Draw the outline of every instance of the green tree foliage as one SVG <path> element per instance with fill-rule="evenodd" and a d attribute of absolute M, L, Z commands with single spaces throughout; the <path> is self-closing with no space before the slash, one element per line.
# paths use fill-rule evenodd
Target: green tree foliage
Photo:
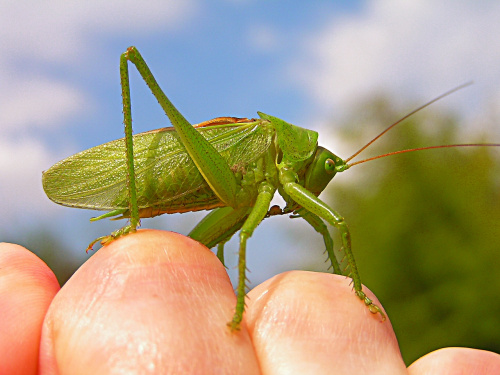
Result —
<path fill-rule="evenodd" d="M 377 294 L 389 314 L 402 348 L 403 357 L 408 364 L 428 352 L 446 346 L 467 346 L 500 352 L 500 238 L 500 148 L 481 148 L 477 147 L 419 151 L 369 162 L 352 168 L 364 175 L 351 184 L 332 184 L 323 197 L 344 216 L 352 232 L 353 248 L 363 282 Z M 413 147 L 457 143 L 458 124 L 452 117 L 427 111 L 430 115 L 417 115 L 384 136 L 364 157 Z M 387 108 L 379 102 L 371 108 L 371 120 L 378 118 L 387 126 Z M 468 139 L 467 142 L 495 142 L 487 136 L 480 139 Z"/>

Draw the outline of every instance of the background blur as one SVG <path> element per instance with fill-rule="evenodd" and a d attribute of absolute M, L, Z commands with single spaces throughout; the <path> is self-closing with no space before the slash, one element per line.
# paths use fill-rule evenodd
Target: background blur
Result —
<path fill-rule="evenodd" d="M 112 222 L 88 223 L 98 212 L 59 207 L 48 200 L 41 189 L 41 172 L 59 160 L 85 149 L 123 136 L 118 64 L 119 56 L 129 45 L 137 45 L 164 90 L 188 120 L 195 124 L 218 116 L 255 117 L 257 109 L 320 133 L 320 144 L 346 158 L 382 129 L 422 103 L 462 83 L 473 80 L 474 85 L 434 104 L 386 136 L 362 156 L 366 157 L 404 148 L 456 142 L 500 142 L 500 3 L 486 0 L 442 1 L 283 1 L 219 0 L 150 1 L 137 6 L 133 1 L 40 2 L 1 0 L 0 23 L 0 240 L 22 244 L 42 257 L 64 282 L 87 257 L 84 250 L 90 241 L 121 226 Z M 466 148 L 418 152 L 362 164 L 336 177 L 321 198 L 344 215 L 352 231 L 353 247 L 364 284 L 377 294 L 391 318 L 407 364 L 431 350 L 446 346 L 470 346 L 500 352 L 500 149 Z M 303 221 L 276 217 L 265 221 L 249 242 L 248 262 L 252 286 L 282 271 L 293 269 L 325 270 L 322 240 Z M 135 133 L 169 125 L 168 120 L 132 68 L 132 100 Z M 164 228 L 186 234 L 204 214 L 194 213 L 143 220 L 143 227 Z M 230 276 L 235 277 L 237 242 L 231 241 L 226 247 Z"/>

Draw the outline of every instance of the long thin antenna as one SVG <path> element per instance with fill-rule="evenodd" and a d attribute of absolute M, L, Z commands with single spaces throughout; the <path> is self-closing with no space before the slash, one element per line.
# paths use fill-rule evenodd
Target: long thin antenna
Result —
<path fill-rule="evenodd" d="M 416 151 L 420 151 L 424 150 L 441 148 L 462 147 L 500 147 L 500 144 L 493 144 L 487 143 L 489 144 L 457 144 L 445 145 L 431 146 L 416 148 L 401 150 L 388 153 L 372 157 L 351 163 L 347 164 L 348 167 L 351 167 L 355 165 L 374 160 L 388 156 L 404 153 Z"/>
<path fill-rule="evenodd" d="M 391 129 L 405 120 L 417 112 L 423 109 L 437 101 L 455 92 L 472 84 L 472 81 L 456 87 L 442 94 L 423 105 L 412 111 L 388 127 L 370 141 L 351 156 L 344 161 L 347 162 L 353 159 L 363 151 Z M 404 150 L 394 153 L 409 152 L 409 151 Z M 459 145 L 457 145 L 444 146 L 447 147 L 455 147 Z M 379 157 L 387 156 L 391 154 L 380 155 Z M 360 163 L 360 162 L 350 164 L 351 166 Z M 364 161 L 372 160 L 376 158 L 367 159 Z M 432 148 L 437 148 L 440 146 L 435 146 Z M 418 149 L 414 149 L 415 151 Z"/>

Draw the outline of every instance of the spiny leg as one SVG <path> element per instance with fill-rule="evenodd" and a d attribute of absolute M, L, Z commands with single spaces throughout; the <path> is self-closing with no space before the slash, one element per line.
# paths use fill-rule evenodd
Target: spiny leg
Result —
<path fill-rule="evenodd" d="M 341 237 L 342 247 L 345 252 L 348 264 L 350 268 L 350 276 L 352 279 L 356 296 L 361 299 L 372 313 L 379 313 L 384 321 L 386 316 L 381 309 L 369 299 L 362 290 L 362 286 L 360 278 L 351 248 L 351 239 L 349 229 L 342 216 L 332 209 L 325 203 L 318 198 L 312 193 L 297 183 L 293 182 L 295 178 L 291 172 L 287 171 L 283 171 L 283 175 L 279 177 L 282 182 L 285 192 L 297 203 L 304 208 L 325 220 L 339 230 Z"/>
<path fill-rule="evenodd" d="M 207 183 L 220 200 L 230 207 L 238 207 L 237 194 L 239 187 L 233 173 L 224 158 L 218 152 L 211 143 L 204 138 L 185 118 L 175 107 L 161 89 L 145 61 L 135 47 L 129 47 L 122 56 L 125 66 L 127 60 L 131 62 L 136 66 L 137 70 L 170 120 L 180 138 L 183 145 Z"/>
<path fill-rule="evenodd" d="M 137 201 L 137 195 L 134 162 L 133 146 L 132 125 L 130 86 L 129 80 L 128 61 L 124 53 L 120 58 L 120 76 L 122 91 L 122 101 L 125 132 L 125 143 L 127 170 L 127 181 L 129 200 L 129 204 L 130 220 L 129 224 L 112 233 L 111 235 L 99 237 L 88 245 L 87 252 L 91 249 L 96 242 L 101 241 L 101 245 L 106 245 L 119 237 L 136 231 L 136 229 L 140 224 L 139 213 Z"/>
<path fill-rule="evenodd" d="M 327 227 L 324 223 L 321 218 L 314 214 L 302 208 L 303 209 L 298 210 L 298 215 L 308 222 L 316 231 L 322 235 L 324 240 L 325 246 L 325 250 L 331 263 L 331 267 L 333 268 L 333 273 L 341 275 L 343 274 L 340 268 L 339 263 L 334 253 L 333 245 L 333 241 Z"/>
<path fill-rule="evenodd" d="M 274 195 L 275 189 L 272 185 L 266 182 L 262 182 L 259 186 L 258 194 L 256 202 L 244 224 L 240 232 L 240 241 L 239 254 L 238 273 L 237 302 L 235 312 L 232 319 L 228 324 L 231 330 L 232 331 L 239 330 L 245 308 L 246 284 L 246 245 L 247 239 L 251 237 L 255 229 L 265 217 L 269 208 L 272 199 Z"/>
<path fill-rule="evenodd" d="M 108 243 L 121 236 L 134 231 L 139 224 L 139 218 L 135 180 L 133 153 L 132 123 L 128 63 L 128 61 L 132 62 L 171 121 L 188 153 L 202 175 L 214 192 L 223 202 L 232 207 L 238 206 L 236 196 L 238 187 L 234 176 L 226 161 L 217 151 L 184 117 L 174 106 L 160 88 L 145 61 L 135 47 L 130 47 L 120 57 L 120 71 L 122 90 L 125 133 L 129 201 L 130 223 L 126 226 L 108 236 L 101 237 L 90 244 L 89 249 L 96 242 L 100 240 L 104 244 Z"/>
<path fill-rule="evenodd" d="M 129 228 L 131 232 L 135 231 L 137 226 L 140 224 L 136 191 L 134 161 L 133 147 L 132 124 L 130 88 L 128 66 L 127 59 L 122 55 L 120 59 L 120 74 L 122 90 L 124 121 L 127 165 L 128 175 L 127 173 L 128 181 L 130 220 Z"/>

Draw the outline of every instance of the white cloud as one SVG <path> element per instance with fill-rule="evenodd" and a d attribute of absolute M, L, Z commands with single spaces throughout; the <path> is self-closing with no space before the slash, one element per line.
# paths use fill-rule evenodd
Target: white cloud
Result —
<path fill-rule="evenodd" d="M 90 104 L 83 93 L 70 85 L 50 76 L 50 71 L 71 69 L 77 57 L 83 61 L 91 58 L 98 37 L 105 35 L 109 38 L 121 35 L 149 33 L 154 30 L 172 29 L 181 25 L 194 11 L 194 1 L 170 1 L 158 0 L 140 4 L 134 1 L 108 2 L 102 1 L 68 2 L 63 0 L 48 2 L 25 1 L 12 2 L 2 1 L 0 16 L 0 47 L 2 51 L 0 55 L 0 121 L 3 129 L 21 129 L 26 125 L 51 126 L 67 117 L 87 109 Z"/>
<path fill-rule="evenodd" d="M 71 116 L 75 117 L 92 107 L 90 100 L 77 84 L 63 81 L 57 74 L 77 68 L 97 54 L 104 35 L 109 39 L 123 36 L 142 35 L 158 30 L 174 30 L 185 25 L 186 20 L 195 12 L 195 1 L 154 0 L 142 3 L 130 0 L 124 1 L 98 1 L 70 2 L 61 0 L 48 2 L 13 1 L 0 1 L 0 18 L 0 96 L 0 193 L 2 197 L 0 206 L 4 219 L 27 211 L 33 213 L 45 211 L 50 204 L 43 194 L 41 186 L 41 171 L 59 158 L 40 140 L 26 137 L 28 127 L 48 128 L 61 123 Z"/>
<path fill-rule="evenodd" d="M 0 77 L 2 84 L 0 94 L 0 121 L 4 128 L 19 129 L 26 125 L 35 123 L 40 126 L 52 126 L 57 122 L 88 108 L 85 95 L 76 88 L 46 75 L 45 70 L 70 68 L 76 58 L 85 60 L 92 56 L 96 37 L 107 33 L 108 37 L 124 34 L 143 34 L 156 29 L 175 28 L 193 12 L 193 1 L 149 1 L 143 4 L 134 1 L 108 2 L 100 1 L 70 2 L 60 1 L 33 3 L 32 1 L 2 2 L 2 11 L 0 15 Z"/>
<path fill-rule="evenodd" d="M 48 201 L 43 195 L 41 184 L 41 173 L 53 160 L 53 158 L 45 147 L 38 141 L 34 139 L 26 139 L 16 142 L 10 142 L 5 139 L 0 138 L 0 174 L 2 177 L 0 181 L 0 193 L 2 205 L 2 218 L 9 221 L 11 217 L 21 213 L 28 214 L 35 211 L 50 209 Z"/>
<path fill-rule="evenodd" d="M 124 1 L 108 1 L 94 0 L 82 2 L 70 2 L 62 0 L 46 2 L 20 1 L 15 2 L 2 1 L 2 12 L 0 12 L 0 33 L 3 52 L 2 60 L 14 60 L 19 57 L 34 57 L 42 60 L 65 61 L 76 56 L 82 56 L 93 48 L 90 38 L 107 33 L 118 35 L 126 35 L 150 32 L 157 29 L 171 29 L 180 25 L 194 12 L 194 2 L 190 0 L 186 1 L 164 0 L 154 0 L 142 3 L 130 0 Z"/>
<path fill-rule="evenodd" d="M 251 47 L 252 47 L 259 51 L 271 52 L 280 44 L 279 38 L 276 32 L 270 27 L 266 25 L 256 25 L 248 31 L 248 41 Z"/>
<path fill-rule="evenodd" d="M 290 75 L 319 105 L 319 110 L 338 113 L 375 92 L 385 92 L 397 98 L 401 96 L 426 100 L 462 83 L 473 80 L 476 85 L 453 96 L 451 102 L 455 103 L 456 108 L 468 114 L 483 111 L 492 96 L 498 95 L 500 88 L 500 45 L 497 40 L 500 33 L 500 3 L 489 1 L 444 1 L 418 0 L 399 2 L 383 0 L 367 2 L 367 8 L 347 18 L 334 18 L 304 39 L 304 49 L 290 70 Z"/>
<path fill-rule="evenodd" d="M 0 91 L 0 120 L 3 132 L 18 132 L 29 126 L 39 126 L 48 127 L 55 126 L 67 117 L 76 113 L 89 105 L 84 96 L 84 94 L 67 84 L 48 79 L 44 77 L 37 77 L 29 80 L 25 77 L 9 76 L 11 77 L 1 80 L 5 85 L 10 87 L 13 91 Z"/>

